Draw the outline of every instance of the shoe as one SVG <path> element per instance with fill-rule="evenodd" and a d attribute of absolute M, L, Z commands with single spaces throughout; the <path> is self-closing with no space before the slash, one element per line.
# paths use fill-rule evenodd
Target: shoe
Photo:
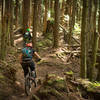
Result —
<path fill-rule="evenodd" d="M 35 78 L 36 78 L 36 72 L 34 71 L 32 71 L 32 77 Z"/>

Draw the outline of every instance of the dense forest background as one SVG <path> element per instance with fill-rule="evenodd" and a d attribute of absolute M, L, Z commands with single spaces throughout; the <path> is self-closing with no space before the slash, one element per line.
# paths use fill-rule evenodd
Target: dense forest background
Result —
<path fill-rule="evenodd" d="M 3 97 L 3 93 L 8 94 L 4 90 L 3 92 L 3 87 L 11 88 L 11 92 L 13 87 L 16 90 L 15 86 L 17 78 L 16 77 L 16 73 L 22 73 L 23 72 L 18 72 L 19 68 L 18 61 L 18 57 L 20 53 L 20 50 L 24 47 L 22 46 L 23 42 L 23 35 L 28 27 L 29 28 L 31 29 L 32 39 L 33 48 L 38 52 L 40 53 L 41 57 L 43 57 L 44 61 L 40 64 L 37 66 L 55 66 L 55 70 L 54 74 L 57 74 L 63 77 L 62 74 L 62 70 L 58 71 L 59 73 L 57 73 L 58 67 L 59 66 L 64 66 L 60 68 L 64 69 L 64 73 L 66 77 L 66 81 L 70 79 L 67 76 L 71 77 L 70 80 L 75 80 L 72 77 L 81 78 L 81 82 L 85 81 L 86 82 L 85 86 L 89 82 L 91 82 L 93 88 L 93 92 L 96 88 L 95 94 L 94 95 L 100 94 L 100 82 L 100 39 L 100 0 L 0 0 L 0 81 L 0 87 L 2 88 L 0 91 L 2 100 L 9 100 L 9 99 L 5 99 Z M 40 94 L 36 95 L 40 97 L 40 99 L 35 99 L 34 98 L 30 100 L 47 100 L 45 99 L 41 99 L 42 97 L 39 95 L 41 94 L 45 92 L 50 94 L 50 91 L 42 91 L 41 93 L 37 90 Z M 98 100 L 100 99 L 96 99 L 96 96 L 92 97 L 90 94 L 89 97 L 83 96 L 84 97 L 88 100 Z M 61 100 L 61 98 L 59 99 L 59 94 L 60 93 L 52 91 L 57 94 L 58 98 L 54 99 L 54 100 Z M 44 78 L 47 71 L 49 69 L 46 67 L 45 74 L 41 77 Z M 40 77 L 42 72 L 38 69 L 39 73 L 38 73 Z M 71 66 L 71 68 L 69 67 L 65 70 L 66 66 Z M 50 77 L 52 82 L 52 78 L 48 75 L 48 76 L 50 80 Z M 48 97 L 48 95 L 44 95 L 44 97 Z M 17 100 L 13 98 L 14 99 L 10 99 L 10 100 Z M 74 99 L 76 100 L 81 100 L 81 99 Z M 69 100 L 75 100 L 73 99 L 68 99 Z M 49 98 L 48 100 L 53 100 Z M 42 70 L 42 68 L 38 68 L 40 69 Z M 27 100 L 29 99 L 25 99 L 23 100 Z M 63 100 L 67 100 L 67 99 L 63 99 Z M 47 80 L 47 76 L 46 79 L 44 80 Z M 4 82 L 7 81 L 7 83 Z M 60 64 L 58 63 L 61 62 Z M 8 92 L 10 91 L 9 89 Z M 6 96 L 9 97 L 8 95 Z"/>

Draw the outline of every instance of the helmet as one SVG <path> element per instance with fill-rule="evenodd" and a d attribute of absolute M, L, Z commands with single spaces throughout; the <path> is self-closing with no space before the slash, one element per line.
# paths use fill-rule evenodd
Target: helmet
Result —
<path fill-rule="evenodd" d="M 25 29 L 29 32 L 30 30 L 30 28 Z"/>
<path fill-rule="evenodd" d="M 28 47 L 32 47 L 32 43 L 27 43 L 26 46 Z"/>

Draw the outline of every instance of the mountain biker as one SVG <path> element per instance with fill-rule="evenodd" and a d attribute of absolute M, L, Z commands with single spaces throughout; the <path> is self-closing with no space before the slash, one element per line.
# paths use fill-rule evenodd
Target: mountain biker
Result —
<path fill-rule="evenodd" d="M 30 31 L 30 28 L 27 28 L 25 33 L 23 35 L 24 45 L 24 47 L 26 43 L 30 43 L 30 42 L 32 38 Z"/>
<path fill-rule="evenodd" d="M 25 78 L 28 73 L 28 65 L 30 68 L 34 79 L 35 76 L 36 78 L 36 74 L 34 77 L 35 66 L 34 61 L 31 59 L 34 57 L 36 57 L 38 62 L 39 60 L 40 62 L 41 58 L 37 52 L 32 48 L 32 43 L 27 43 L 26 45 L 22 50 L 22 54 L 20 56 L 20 64 L 21 64 L 24 71 L 24 76 Z"/>

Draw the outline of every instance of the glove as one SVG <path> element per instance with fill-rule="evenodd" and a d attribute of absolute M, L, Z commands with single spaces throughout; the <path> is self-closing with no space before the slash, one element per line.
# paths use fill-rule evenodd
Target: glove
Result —
<path fill-rule="evenodd" d="M 42 60 L 40 58 L 35 61 L 38 62 Z"/>
<path fill-rule="evenodd" d="M 42 60 L 40 59 L 39 57 L 38 62 Z"/>

